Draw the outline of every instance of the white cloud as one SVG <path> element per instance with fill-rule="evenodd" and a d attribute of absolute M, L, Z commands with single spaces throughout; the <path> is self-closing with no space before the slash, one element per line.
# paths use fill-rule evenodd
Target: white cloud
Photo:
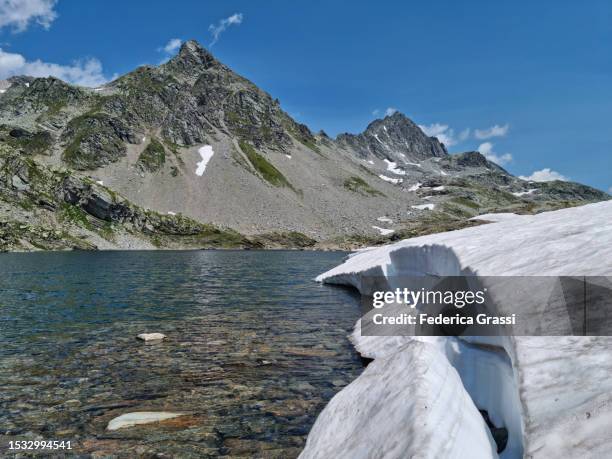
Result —
<path fill-rule="evenodd" d="M 372 111 L 372 115 L 377 117 L 380 113 L 380 110 L 379 109 L 375 109 Z"/>
<path fill-rule="evenodd" d="M 172 54 L 178 50 L 182 44 L 182 40 L 178 38 L 173 38 L 169 40 L 165 46 L 159 48 L 158 51 L 162 51 L 169 54 Z"/>
<path fill-rule="evenodd" d="M 419 125 L 419 128 L 427 135 L 431 137 L 435 137 L 442 143 L 447 147 L 454 145 L 457 143 L 454 130 L 447 125 L 438 123 L 434 123 L 427 126 L 423 125 Z"/>
<path fill-rule="evenodd" d="M 57 14 L 54 9 L 57 0 L 0 0 L 0 29 L 9 26 L 13 28 L 15 32 L 22 32 L 26 30 L 32 20 L 45 28 L 49 28 L 51 24 L 56 18 Z"/>
<path fill-rule="evenodd" d="M 44 62 L 40 60 L 28 61 L 20 54 L 6 52 L 0 48 L 0 79 L 5 79 L 12 76 L 19 75 L 27 75 L 37 77 L 44 77 L 53 76 L 68 82 L 84 86 L 98 86 L 108 81 L 103 74 L 102 66 L 99 60 L 91 58 L 86 60 L 74 62 L 72 65 L 63 65 Z"/>
<path fill-rule="evenodd" d="M 478 150 L 486 159 L 499 165 L 503 165 L 510 162 L 514 159 L 511 154 L 507 153 L 499 155 L 493 150 L 493 144 L 490 142 L 483 142 L 478 148 Z"/>
<path fill-rule="evenodd" d="M 540 182 L 544 182 L 557 180 L 566 181 L 568 180 L 568 178 L 555 171 L 549 168 L 545 168 L 538 171 L 533 172 L 530 176 L 519 176 L 520 179 L 531 181 Z"/>
<path fill-rule="evenodd" d="M 496 124 L 487 129 L 479 130 L 481 129 L 476 129 L 474 133 L 475 138 L 483 140 L 483 139 L 487 139 L 495 137 L 501 137 L 505 136 L 508 132 L 509 128 L 509 123 L 501 126 Z"/>
<path fill-rule="evenodd" d="M 385 111 L 385 116 L 391 116 L 397 112 L 398 110 L 396 108 L 392 107 L 388 107 Z"/>
<path fill-rule="evenodd" d="M 242 13 L 236 13 L 228 17 L 219 21 L 217 25 L 213 24 L 209 25 L 209 32 L 213 35 L 213 40 L 209 46 L 211 47 L 218 42 L 220 35 L 231 25 L 238 25 L 242 23 L 243 19 Z"/>

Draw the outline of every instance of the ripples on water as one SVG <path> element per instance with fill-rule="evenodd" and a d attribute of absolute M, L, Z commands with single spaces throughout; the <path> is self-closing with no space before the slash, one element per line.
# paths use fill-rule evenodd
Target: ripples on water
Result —
<path fill-rule="evenodd" d="M 339 263 L 346 254 L 318 252 L 196 251 L 188 252 L 132 252 L 0 254 L 0 456 L 10 439 L 72 440 L 77 454 L 87 456 L 139 457 L 165 453 L 165 457 L 293 457 L 298 456 L 310 428 L 327 401 L 361 372 L 361 362 L 346 338 L 359 314 L 358 298 L 348 290 L 313 283 L 313 277 Z M 131 411 L 182 411 L 190 414 L 166 422 L 108 432 L 104 429 L 110 419 Z M 135 340 L 137 333 L 160 332 L 169 336 L 163 343 L 145 344 Z"/>

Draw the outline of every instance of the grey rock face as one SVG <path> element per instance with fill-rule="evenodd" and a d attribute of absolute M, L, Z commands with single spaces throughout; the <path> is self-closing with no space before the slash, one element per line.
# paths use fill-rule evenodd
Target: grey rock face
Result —
<path fill-rule="evenodd" d="M 357 135 L 347 134 L 338 135 L 337 141 L 340 145 L 350 147 L 362 157 L 373 155 L 382 159 L 387 159 L 401 163 L 407 160 L 421 160 L 436 157 L 444 157 L 448 154 L 445 146 L 434 137 L 428 137 L 416 124 L 401 113 L 397 112 L 392 115 L 372 122 L 363 133 Z"/>

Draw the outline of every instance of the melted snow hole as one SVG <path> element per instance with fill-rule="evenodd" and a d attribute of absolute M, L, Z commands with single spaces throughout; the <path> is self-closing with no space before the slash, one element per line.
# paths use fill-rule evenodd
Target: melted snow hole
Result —
<path fill-rule="evenodd" d="M 445 349 L 448 360 L 458 373 L 466 390 L 481 413 L 486 412 L 485 420 L 498 447 L 498 452 L 503 459 L 522 458 L 523 454 L 523 431 L 520 409 L 521 405 L 514 371 L 510 357 L 504 349 L 501 342 L 492 341 L 493 345 L 486 345 L 474 343 L 469 343 L 464 339 L 458 338 L 454 340 L 449 340 Z M 495 339 L 504 339 L 504 337 L 496 337 Z"/>

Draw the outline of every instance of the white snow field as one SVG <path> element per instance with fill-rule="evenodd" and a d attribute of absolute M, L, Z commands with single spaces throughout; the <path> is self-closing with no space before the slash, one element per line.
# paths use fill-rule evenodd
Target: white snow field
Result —
<path fill-rule="evenodd" d="M 414 209 L 421 210 L 432 210 L 435 208 L 435 204 L 422 204 L 418 205 L 416 205 L 410 206 Z M 430 195 L 429 197 L 425 197 L 425 199 L 432 197 Z"/>
<path fill-rule="evenodd" d="M 388 159 L 384 159 L 384 161 L 387 165 L 387 170 L 397 175 L 404 175 L 407 173 L 402 169 L 397 167 L 397 163 L 389 160 Z"/>
<path fill-rule="evenodd" d="M 209 145 L 204 145 L 206 146 L 200 147 L 198 151 L 201 157 L 201 161 L 197 163 L 196 175 L 201 176 L 204 174 L 207 165 L 210 160 L 214 154 L 213 148 Z"/>
<path fill-rule="evenodd" d="M 445 337 L 361 336 L 361 324 L 358 320 L 351 339 L 360 355 L 374 360 L 358 378 L 334 397 L 319 416 L 309 436 L 301 458 L 406 458 L 453 458 L 498 457 L 487 428 L 478 410 L 486 410 L 494 426 L 508 428 L 508 443 L 500 458 L 593 458 L 612 457 L 612 338 L 591 336 L 537 337 Z M 372 285 L 362 281 L 367 276 L 386 276 L 392 289 L 395 276 L 478 274 L 484 276 L 603 276 L 612 279 L 612 201 L 529 216 L 487 217 L 498 222 L 460 230 L 415 238 L 353 254 L 341 265 L 319 276 L 318 281 L 355 287 L 363 294 L 371 294 Z"/>
<path fill-rule="evenodd" d="M 403 182 L 403 179 L 397 179 L 393 178 L 383 175 L 379 175 L 379 179 L 380 178 L 385 181 L 395 184 L 398 184 Z"/>
<path fill-rule="evenodd" d="M 395 233 L 393 229 L 387 229 L 380 227 L 376 226 L 372 226 L 372 228 L 378 231 L 380 235 L 387 235 Z"/>

